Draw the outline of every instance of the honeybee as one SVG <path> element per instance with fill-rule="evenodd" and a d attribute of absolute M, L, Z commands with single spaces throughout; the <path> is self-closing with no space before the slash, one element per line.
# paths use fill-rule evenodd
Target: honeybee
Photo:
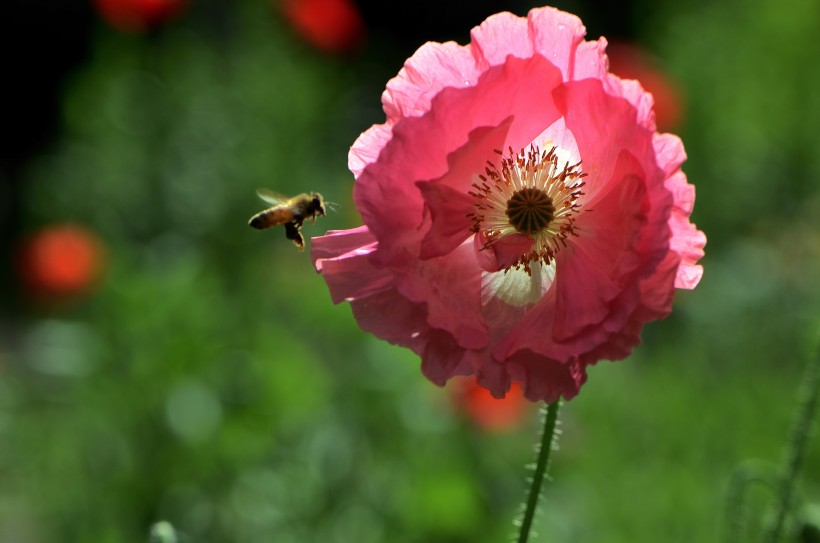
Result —
<path fill-rule="evenodd" d="M 286 237 L 292 241 L 300 250 L 304 250 L 304 239 L 300 231 L 304 221 L 310 218 L 314 224 L 318 216 L 324 216 L 326 212 L 325 203 L 321 194 L 314 192 L 300 194 L 291 198 L 286 197 L 266 189 L 260 189 L 256 192 L 260 198 L 272 206 L 252 216 L 249 221 L 249 226 L 258 229 L 264 229 L 275 226 L 284 225 Z"/>

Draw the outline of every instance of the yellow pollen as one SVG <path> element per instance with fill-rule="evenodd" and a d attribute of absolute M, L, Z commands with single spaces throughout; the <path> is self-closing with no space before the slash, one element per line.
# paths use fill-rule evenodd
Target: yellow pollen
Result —
<path fill-rule="evenodd" d="M 542 151 L 534 144 L 516 154 L 511 147 L 505 159 L 501 151 L 496 151 L 502 158 L 500 168 L 490 161 L 469 193 L 474 199 L 474 210 L 467 215 L 473 222 L 472 231 L 481 236 L 484 250 L 509 235 L 518 234 L 530 237 L 534 242 L 531 250 L 519 257 L 511 267 L 522 268 L 530 274 L 530 263 L 540 261 L 549 264 L 566 242 L 568 236 L 577 236 L 575 222 L 581 206 L 578 200 L 583 194 L 584 178 L 587 174 L 580 169 L 581 162 L 571 165 L 567 162 L 559 169 L 555 146 L 548 151 Z"/>

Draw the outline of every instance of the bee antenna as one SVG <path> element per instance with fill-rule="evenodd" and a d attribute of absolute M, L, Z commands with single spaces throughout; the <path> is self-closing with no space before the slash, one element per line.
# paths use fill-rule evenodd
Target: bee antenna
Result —
<path fill-rule="evenodd" d="M 329 201 L 325 201 L 324 203 L 327 208 L 331 211 L 335 211 L 340 207 L 339 203 Z"/>

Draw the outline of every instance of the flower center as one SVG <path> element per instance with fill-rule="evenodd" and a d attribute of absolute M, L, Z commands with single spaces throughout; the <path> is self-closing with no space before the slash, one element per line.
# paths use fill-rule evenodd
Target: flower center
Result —
<path fill-rule="evenodd" d="M 510 268 L 522 268 L 530 274 L 530 263 L 540 261 L 549 265 L 560 249 L 566 245 L 566 239 L 571 235 L 577 236 L 575 222 L 582 205 L 577 201 L 582 195 L 583 179 L 587 174 L 580 169 L 581 162 L 571 165 L 567 162 L 560 169 L 555 146 L 548 151 L 542 151 L 534 144 L 516 154 L 510 147 L 508 156 L 504 157 L 501 151 L 495 150 L 502 158 L 500 168 L 490 161 L 479 181 L 473 184 L 475 190 L 468 193 L 475 199 L 475 210 L 468 215 L 473 221 L 472 231 L 482 237 L 484 250 L 513 234 L 528 236 L 534 242 L 529 252 L 522 254 Z"/>
<path fill-rule="evenodd" d="M 514 193 L 507 203 L 506 214 L 512 226 L 519 232 L 530 235 L 536 234 L 550 223 L 553 219 L 555 210 L 552 200 L 545 191 L 535 188 L 524 188 Z"/>

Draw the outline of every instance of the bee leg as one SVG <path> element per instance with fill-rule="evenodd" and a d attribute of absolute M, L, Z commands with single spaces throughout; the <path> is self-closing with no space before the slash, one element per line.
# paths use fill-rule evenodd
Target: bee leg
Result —
<path fill-rule="evenodd" d="M 300 225 L 294 222 L 290 222 L 285 224 L 285 231 L 287 239 L 290 239 L 300 250 L 304 250 L 304 239 L 300 231 Z"/>

